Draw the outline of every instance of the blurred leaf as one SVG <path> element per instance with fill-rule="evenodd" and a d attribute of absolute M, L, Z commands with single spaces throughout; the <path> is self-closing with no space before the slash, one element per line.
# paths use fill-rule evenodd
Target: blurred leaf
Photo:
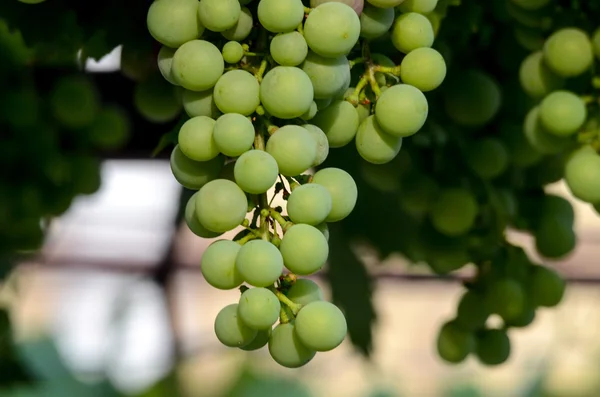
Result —
<path fill-rule="evenodd" d="M 107 36 L 105 30 L 99 30 L 92 35 L 84 44 L 83 48 L 83 52 L 84 56 L 89 57 L 97 61 L 109 53 L 113 50 L 113 46 L 107 41 Z"/>
<path fill-rule="evenodd" d="M 22 384 L 33 382 L 33 378 L 23 363 L 19 359 L 15 350 L 15 346 L 13 342 L 9 316 L 7 310 L 0 310 L 0 389 L 11 387 Z"/>
<path fill-rule="evenodd" d="M 72 379 L 73 376 L 70 370 L 65 366 L 61 357 L 53 341 L 47 337 L 41 339 L 24 343 L 18 345 L 18 349 L 19 355 L 25 363 L 39 379 L 44 380 Z"/>
<path fill-rule="evenodd" d="M 153 152 L 151 157 L 155 157 L 168 147 L 171 145 L 175 146 L 178 142 L 178 136 L 181 126 L 190 118 L 185 115 L 180 118 L 180 119 L 176 125 L 174 126 L 172 130 L 162 135 L 160 140 Z"/>
<path fill-rule="evenodd" d="M 471 385 L 460 385 L 456 386 L 451 386 L 445 394 L 446 397 L 482 397 L 486 396 L 475 386 Z"/>
<path fill-rule="evenodd" d="M 371 300 L 373 287 L 371 278 L 364 266 L 356 256 L 350 245 L 351 244 L 340 224 L 333 223 L 329 224 L 330 232 L 330 244 L 329 267 L 327 276 L 331 285 L 333 302 L 343 309 L 348 325 L 348 330 L 351 341 L 363 354 L 368 356 L 372 348 L 372 325 L 376 319 L 376 314 Z"/>
<path fill-rule="evenodd" d="M 175 372 L 172 372 L 164 378 L 145 391 L 141 393 L 136 395 L 136 397 L 175 397 L 181 395 L 178 381 L 177 376 Z"/>
<path fill-rule="evenodd" d="M 240 377 L 229 391 L 228 391 L 221 397 L 312 397 L 310 391 L 298 381 L 292 379 L 259 375 L 247 369 L 242 372 Z"/>

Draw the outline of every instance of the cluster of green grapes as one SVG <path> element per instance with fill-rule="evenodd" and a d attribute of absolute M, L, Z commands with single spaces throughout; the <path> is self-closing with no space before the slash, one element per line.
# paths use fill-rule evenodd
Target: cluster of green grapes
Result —
<path fill-rule="evenodd" d="M 114 150 L 126 142 L 129 132 L 129 121 L 122 109 L 112 105 L 102 105 L 93 83 L 80 74 L 69 74 L 52 82 L 47 89 L 38 86 L 32 65 L 36 60 L 36 52 L 27 46 L 18 30 L 9 28 L 5 21 L 0 20 L 0 120 L 3 144 L 1 149 L 0 161 L 3 171 L 0 181 L 0 255 L 11 255 L 17 252 L 36 250 L 42 245 L 47 219 L 61 214 L 67 210 L 76 195 L 94 193 L 100 186 L 100 162 L 95 153 L 99 150 Z"/>
<path fill-rule="evenodd" d="M 426 15 L 435 9 L 436 1 L 409 1 L 401 7 L 402 0 L 332 1 L 269 0 L 154 0 L 147 13 L 147 27 L 152 36 L 163 45 L 158 54 L 158 67 L 165 80 L 179 89 L 180 102 L 189 118 L 181 126 L 171 158 L 171 169 L 179 184 L 196 191 L 187 204 L 185 216 L 189 229 L 202 238 L 215 238 L 240 226 L 245 229 L 232 240 L 215 240 L 204 253 L 200 267 L 207 282 L 217 289 L 241 288 L 240 302 L 224 307 L 215 320 L 215 335 L 224 345 L 253 351 L 268 344 L 269 353 L 279 365 L 294 368 L 307 364 L 317 352 L 331 351 L 343 341 L 348 330 L 342 310 L 325 300 L 316 283 L 296 276 L 308 276 L 322 269 L 329 256 L 327 223 L 343 221 L 355 207 L 359 192 L 352 176 L 338 167 L 324 167 L 312 175 L 308 171 L 323 164 L 332 148 L 340 148 L 354 141 L 358 154 L 372 164 L 389 163 L 399 154 L 403 138 L 416 134 L 425 123 L 429 109 L 424 93 L 436 89 L 446 77 L 444 58 L 433 48 L 434 27 Z M 376 39 L 394 46 L 402 60 L 398 66 L 387 56 L 369 50 Z M 270 207 L 274 196 L 282 192 L 287 209 Z M 272 199 L 266 194 L 274 187 Z"/>

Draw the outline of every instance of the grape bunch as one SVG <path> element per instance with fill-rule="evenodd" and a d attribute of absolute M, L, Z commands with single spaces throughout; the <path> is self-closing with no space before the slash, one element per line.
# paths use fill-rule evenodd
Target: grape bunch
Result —
<path fill-rule="evenodd" d="M 254 1 L 224 0 L 155 0 L 147 11 L 147 26 L 152 37 L 162 44 L 156 63 L 165 81 L 180 89 L 180 102 L 173 102 L 172 108 L 182 105 L 188 117 L 182 124 L 171 157 L 171 169 L 179 184 L 196 191 L 186 205 L 185 218 L 190 230 L 202 238 L 215 238 L 242 225 L 243 231 L 232 240 L 220 239 L 212 243 L 204 252 L 200 267 L 207 282 L 218 290 L 241 289 L 240 301 L 223 308 L 215 320 L 215 335 L 224 345 L 253 351 L 267 345 L 272 358 L 282 366 L 294 368 L 307 364 L 317 353 L 333 350 L 346 338 L 347 326 L 343 311 L 325 300 L 317 284 L 306 278 L 324 268 L 329 256 L 327 223 L 342 221 L 354 210 L 359 194 L 353 177 L 341 168 L 324 166 L 331 148 L 341 148 L 353 142 L 359 155 L 371 164 L 390 163 L 399 153 L 404 139 L 418 133 L 430 112 L 424 92 L 432 91 L 443 82 L 447 70 L 443 57 L 432 47 L 435 29 L 426 14 L 433 11 L 436 2 L 410 1 L 398 8 L 402 0 L 336 1 L 266 0 Z M 369 48 L 385 42 L 396 49 L 396 61 Z M 272 207 L 273 197 L 281 193 L 287 208 Z M 266 196 L 274 188 L 272 198 Z"/>

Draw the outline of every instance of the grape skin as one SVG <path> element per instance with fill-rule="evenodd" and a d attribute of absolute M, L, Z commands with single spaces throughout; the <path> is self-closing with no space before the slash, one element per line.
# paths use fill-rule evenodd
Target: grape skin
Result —
<path fill-rule="evenodd" d="M 244 54 L 244 50 L 241 44 L 236 41 L 229 41 L 223 46 L 222 53 L 225 62 L 232 64 L 236 64 L 243 58 Z"/>
<path fill-rule="evenodd" d="M 222 290 L 230 290 L 236 288 L 241 285 L 244 281 L 242 277 L 237 270 L 235 265 L 235 261 L 238 253 L 241 248 L 239 244 L 230 240 L 218 240 L 209 245 L 202 256 L 201 263 L 201 271 L 206 281 L 215 288 Z"/>
<path fill-rule="evenodd" d="M 304 62 L 300 67 L 308 76 L 311 80 L 314 92 L 314 98 L 319 99 L 323 99 L 332 97 L 341 90 L 350 78 L 350 69 L 348 59 L 344 56 L 326 58 L 319 55 L 314 52 L 309 51 Z"/>
<path fill-rule="evenodd" d="M 544 216 L 539 222 L 534 232 L 536 250 L 542 257 L 552 259 L 561 259 L 573 251 L 577 242 L 577 238 L 571 225 L 564 222 L 560 219 L 552 217 Z"/>
<path fill-rule="evenodd" d="M 120 108 L 114 105 L 108 105 L 101 109 L 93 123 L 88 130 L 89 138 L 97 147 L 105 149 L 116 149 L 122 147 L 127 141 L 130 135 L 131 129 L 131 125 L 126 113 Z"/>
<path fill-rule="evenodd" d="M 536 306 L 549 307 L 553 307 L 559 304 L 563 298 L 566 286 L 565 280 L 554 270 L 544 266 L 534 266 L 531 272 L 530 293 L 531 298 Z"/>
<path fill-rule="evenodd" d="M 497 83 L 486 73 L 479 70 L 469 70 L 463 72 L 456 76 L 445 84 L 445 94 L 444 103 L 447 114 L 458 124 L 470 127 L 483 126 L 492 120 L 498 112 L 500 108 L 502 100 L 502 96 L 501 91 Z"/>
<path fill-rule="evenodd" d="M 196 91 L 204 91 L 213 88 L 223 73 L 224 69 L 224 61 L 221 53 L 215 45 L 205 40 L 193 40 L 187 42 L 177 49 L 173 58 L 172 69 L 172 73 L 176 82 L 183 87 L 189 90 Z"/>
<path fill-rule="evenodd" d="M 286 296 L 293 302 L 300 305 L 306 305 L 312 302 L 324 300 L 324 297 L 322 291 L 318 285 L 311 280 L 307 279 L 298 279 L 292 286 L 289 290 Z"/>
<path fill-rule="evenodd" d="M 521 285 L 516 281 L 511 279 L 496 279 L 490 284 L 485 293 L 484 298 L 487 306 L 491 313 L 499 314 L 504 321 L 508 321 L 519 316 L 523 311 L 526 305 L 525 298 L 526 300 L 525 292 Z"/>
<path fill-rule="evenodd" d="M 253 26 L 253 19 L 252 14 L 247 7 L 242 7 L 238 20 L 234 26 L 220 33 L 227 39 L 233 41 L 242 41 L 246 39 L 250 34 L 252 30 Z"/>
<path fill-rule="evenodd" d="M 254 351 L 260 349 L 266 345 L 271 337 L 272 329 L 267 330 L 259 331 L 258 330 L 257 335 L 253 341 L 246 345 L 239 348 L 245 351 Z"/>
<path fill-rule="evenodd" d="M 329 143 L 326 134 L 318 127 L 314 125 L 310 124 L 305 124 L 301 126 L 306 129 L 311 135 L 315 141 L 317 146 L 316 156 L 312 166 L 316 166 L 320 165 L 327 159 L 329 152 Z"/>
<path fill-rule="evenodd" d="M 459 236 L 465 234 L 470 230 L 474 223 L 479 210 L 477 201 L 470 192 L 460 188 L 451 188 L 441 192 L 431 211 L 431 219 L 434 226 L 438 231 L 448 236 Z"/>
<path fill-rule="evenodd" d="M 199 3 L 197 0 L 154 0 L 149 8 L 147 15 L 147 23 L 148 29 L 153 38 L 164 45 L 173 48 L 177 48 L 185 43 L 200 37 L 204 31 L 204 27 L 197 18 L 197 14 Z"/>
<path fill-rule="evenodd" d="M 304 224 L 295 224 L 285 232 L 280 245 L 280 251 L 283 258 L 285 267 L 295 274 L 302 275 L 310 275 L 321 269 L 326 262 L 329 254 L 329 246 L 322 232 L 312 226 Z"/>
<path fill-rule="evenodd" d="M 248 116 L 254 112 L 260 103 L 260 86 L 258 80 L 249 72 L 242 70 L 233 70 L 227 72 L 220 77 L 214 87 L 213 97 L 216 105 L 219 110 L 224 113 L 237 113 Z"/>
<path fill-rule="evenodd" d="M 441 54 L 434 49 L 425 47 L 413 50 L 405 56 L 401 63 L 400 76 L 403 83 L 411 85 L 423 92 L 428 92 L 440 87 L 446 76 L 446 64 Z"/>
<path fill-rule="evenodd" d="M 221 116 L 217 119 L 214 125 L 213 132 L 215 143 L 219 151 L 225 155 L 231 157 L 237 157 L 250 150 L 253 144 L 255 135 L 254 127 L 251 121 L 246 117 L 237 113 L 229 113 Z"/>
<path fill-rule="evenodd" d="M 311 167 L 316 158 L 317 145 L 311 134 L 305 128 L 294 125 L 287 125 L 278 129 L 270 138 L 267 142 L 266 151 L 276 160 L 280 173 L 285 176 L 295 176 L 301 174 Z"/>
<path fill-rule="evenodd" d="M 358 152 L 363 159 L 373 164 L 384 164 L 389 162 L 394 159 L 401 150 L 403 138 L 391 135 L 384 131 L 376 120 L 375 116 L 368 116 L 361 124 L 356 135 L 356 147 Z"/>
<path fill-rule="evenodd" d="M 360 36 L 369 39 L 373 39 L 384 35 L 394 23 L 395 13 L 393 8 L 380 8 L 367 4 L 360 16 Z"/>
<path fill-rule="evenodd" d="M 427 119 L 428 111 L 428 105 L 427 100 L 421 91 L 414 87 L 406 84 L 400 84 L 392 87 L 384 91 L 379 98 L 375 106 L 375 117 L 382 130 L 396 137 L 405 137 L 413 135 L 421 129 Z"/>
<path fill-rule="evenodd" d="M 281 66 L 277 66 L 266 73 L 260 85 L 260 101 L 267 112 L 276 117 L 283 119 L 290 119 L 298 117 L 308 111 L 314 98 L 314 92 L 311 80 L 307 74 L 297 67 Z"/>
<path fill-rule="evenodd" d="M 338 307 L 327 301 L 314 301 L 303 307 L 299 312 L 296 318 L 295 325 L 295 332 L 301 342 L 311 350 L 323 352 L 332 350 L 341 344 L 345 338 L 347 331 L 347 325 L 344 315 Z"/>
<path fill-rule="evenodd" d="M 565 181 L 570 190 L 573 195 L 583 201 L 590 203 L 600 203 L 600 157 L 593 149 L 588 151 L 580 149 L 572 155 L 566 164 L 564 174 Z"/>
<path fill-rule="evenodd" d="M 270 54 L 277 63 L 283 66 L 296 66 L 301 64 L 306 59 L 308 52 L 308 46 L 303 35 L 296 31 L 293 32 L 281 33 L 275 36 L 270 43 Z"/>
<path fill-rule="evenodd" d="M 437 7 L 438 0 L 405 0 L 398 6 L 398 10 L 405 13 L 408 12 L 416 12 L 422 14 L 427 14 L 433 11 Z"/>
<path fill-rule="evenodd" d="M 156 78 L 150 78 L 136 85 L 134 89 L 134 104 L 138 112 L 146 119 L 155 123 L 165 123 L 172 120 L 180 114 L 181 110 L 181 105 L 178 96 L 178 87 L 174 87 L 159 76 L 155 76 Z M 81 112 L 80 117 L 88 112 Z"/>
<path fill-rule="evenodd" d="M 206 29 L 216 32 L 222 32 L 235 26 L 239 18 L 241 10 L 241 6 L 238 0 L 200 0 L 198 7 L 198 16 L 202 25 L 206 27 Z"/>
<path fill-rule="evenodd" d="M 293 323 L 282 323 L 275 327 L 272 332 L 268 345 L 270 355 L 277 363 L 287 368 L 298 368 L 305 365 L 313 359 L 317 352 L 310 350 L 301 343 L 294 329 Z"/>
<path fill-rule="evenodd" d="M 384 8 L 390 8 L 395 7 L 401 4 L 401 3 L 406 0 L 367 0 L 367 3 L 371 4 L 377 7 Z"/>
<path fill-rule="evenodd" d="M 475 349 L 475 340 L 472 334 L 459 328 L 455 322 L 446 322 L 441 328 L 438 334 L 437 341 L 437 349 L 438 353 L 442 359 L 450 363 L 459 363 L 465 360 L 468 355 Z"/>
<path fill-rule="evenodd" d="M 183 124 L 178 135 L 178 141 L 179 147 L 185 156 L 195 161 L 208 161 L 218 156 L 220 152 L 215 142 L 213 135 L 213 129 L 216 121 L 206 116 L 198 116 L 190 119 Z"/>
<path fill-rule="evenodd" d="M 316 116 L 310 122 L 319 127 L 327 136 L 329 147 L 334 148 L 339 148 L 344 146 L 351 142 L 356 135 L 359 125 L 359 117 L 358 113 L 352 104 L 344 100 L 335 100 L 326 108 L 318 112 Z"/>
<path fill-rule="evenodd" d="M 529 111 L 525 119 L 524 126 L 524 132 L 528 141 L 534 149 L 543 154 L 555 154 L 560 152 L 569 145 L 568 137 L 560 137 L 550 133 L 542 126 L 539 114 L 539 106 L 535 106 Z"/>
<path fill-rule="evenodd" d="M 236 258 L 236 267 L 246 282 L 255 287 L 267 287 L 273 284 L 279 277 L 283 270 L 283 258 L 277 247 L 267 241 L 261 240 L 252 240 L 243 245 Z"/>
<path fill-rule="evenodd" d="M 304 36 L 309 47 L 312 51 L 324 57 L 338 58 L 336 57 L 347 55 L 358 41 L 360 33 L 360 20 L 355 11 L 350 7 L 342 3 L 332 2 L 330 3 L 324 3 L 311 10 L 304 24 Z"/>
<path fill-rule="evenodd" d="M 276 160 L 267 152 L 260 150 L 251 150 L 242 154 L 235 163 L 234 174 L 236 183 L 245 191 L 251 194 L 261 194 L 267 192 L 275 183 L 279 174 L 279 170 Z"/>
<path fill-rule="evenodd" d="M 574 77 L 580 75 L 589 69 L 592 65 L 594 56 L 591 42 L 587 34 L 583 30 L 575 28 L 563 28 L 553 33 L 546 41 L 543 49 L 544 59 L 551 70 L 563 77 Z"/>
<path fill-rule="evenodd" d="M 403 53 L 407 54 L 418 48 L 425 47 L 431 47 L 434 40 L 434 36 L 433 27 L 430 21 L 424 16 L 418 13 L 410 12 L 399 16 L 395 21 L 393 25 L 391 37 L 392 43 L 397 50 Z"/>
<path fill-rule="evenodd" d="M 331 196 L 326 188 L 317 184 L 311 183 L 300 186 L 293 190 L 288 199 L 286 209 L 289 216 L 292 222 L 306 224 L 315 226 L 325 221 L 331 211 L 332 205 L 332 201 Z"/>
<path fill-rule="evenodd" d="M 238 309 L 238 314 L 242 321 L 250 328 L 258 330 L 270 330 L 273 324 L 278 320 L 281 307 L 280 302 L 273 292 L 265 288 L 252 288 L 245 291 L 240 297 Z"/>
<path fill-rule="evenodd" d="M 219 236 L 223 233 L 216 233 L 211 231 L 207 229 L 201 224 L 197 218 L 196 214 L 195 201 L 197 197 L 198 191 L 191 196 L 186 205 L 184 214 L 184 218 L 187 225 L 190 230 L 197 236 L 203 238 L 214 238 Z"/>
<path fill-rule="evenodd" d="M 197 216 L 202 225 L 209 230 L 216 232 L 226 232 L 235 228 L 242 222 L 246 215 L 248 203 L 245 193 L 233 182 L 222 179 L 218 179 L 209 182 L 200 189 L 196 202 L 196 210 Z"/>
<path fill-rule="evenodd" d="M 210 181 L 218 177 L 224 165 L 224 160 L 222 156 L 218 156 L 211 160 L 206 162 L 200 162 L 194 161 L 186 157 L 177 144 L 170 157 L 170 164 L 171 170 L 176 180 L 183 186 L 189 189 L 198 190 Z"/>
<path fill-rule="evenodd" d="M 483 179 L 492 179 L 501 175 L 507 169 L 509 161 L 509 155 L 507 150 L 503 143 L 499 139 L 493 138 L 483 138 L 469 145 L 466 154 L 467 163 L 472 170 Z"/>
<path fill-rule="evenodd" d="M 321 4 L 329 2 L 336 2 L 343 3 L 353 8 L 357 14 L 358 15 L 360 16 L 363 10 L 364 6 L 364 0 L 310 0 L 310 7 L 313 8 L 317 7 Z"/>
<path fill-rule="evenodd" d="M 498 329 L 491 329 L 478 333 L 475 350 L 476 355 L 482 364 L 489 365 L 499 365 L 506 361 L 510 355 L 511 347 L 509 338 L 506 331 Z"/>
<path fill-rule="evenodd" d="M 53 116 L 63 125 L 68 128 L 74 129 L 81 128 L 88 126 L 93 122 L 100 109 L 100 101 L 94 85 L 89 80 L 84 77 L 76 76 L 62 77 L 53 88 L 49 101 Z M 155 88 L 156 84 L 147 86 L 150 88 Z M 141 104 L 139 93 L 136 97 Z M 154 97 L 150 95 L 149 101 L 151 102 Z M 171 114 L 171 112 L 166 113 Z"/>
<path fill-rule="evenodd" d="M 281 33 L 290 32 L 296 29 L 302 21 L 304 17 L 304 7 L 301 0 L 260 0 L 257 11 L 258 18 L 262 26 L 267 30 L 273 33 Z"/>
<path fill-rule="evenodd" d="M 521 64 L 519 71 L 519 80 L 524 91 L 533 98 L 541 98 L 547 95 L 553 91 L 561 89 L 564 85 L 564 79 L 559 76 L 550 70 L 543 60 L 543 54 L 540 50 L 527 56 Z"/>
<path fill-rule="evenodd" d="M 185 111 L 189 117 L 206 116 L 212 118 L 216 118 L 219 112 L 219 111 L 214 102 L 213 89 L 203 91 L 197 91 L 183 90 L 182 99 L 183 106 Z"/>
<path fill-rule="evenodd" d="M 242 347 L 252 342 L 257 335 L 258 332 L 246 326 L 239 317 L 237 312 L 238 304 L 231 304 L 226 306 L 220 311 L 215 319 L 214 328 L 215 333 L 220 342 L 226 346 L 231 347 Z"/>
<path fill-rule="evenodd" d="M 471 331 L 482 328 L 490 315 L 490 313 L 485 304 L 483 296 L 473 291 L 469 290 L 462 295 L 457 308 L 456 319 L 456 324 L 463 329 Z"/>
<path fill-rule="evenodd" d="M 174 85 L 178 85 L 174 78 L 172 74 L 172 64 L 173 58 L 175 51 L 175 49 L 167 47 L 168 46 L 163 46 L 160 50 L 158 56 L 158 67 L 161 74 L 168 82 Z"/>
<path fill-rule="evenodd" d="M 568 136 L 573 134 L 581 128 L 587 119 L 587 108 L 585 102 L 578 96 L 568 91 L 554 91 L 543 99 L 539 107 L 539 117 L 542 124 L 548 132 L 558 136 Z"/>

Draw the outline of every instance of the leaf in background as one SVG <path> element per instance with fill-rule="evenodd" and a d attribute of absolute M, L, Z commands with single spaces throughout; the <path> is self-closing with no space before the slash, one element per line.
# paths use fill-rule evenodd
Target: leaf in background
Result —
<path fill-rule="evenodd" d="M 97 31 L 84 43 L 82 51 L 84 56 L 87 58 L 88 57 L 98 61 L 113 50 L 115 46 L 111 45 L 108 41 L 106 32 L 102 30 Z"/>
<path fill-rule="evenodd" d="M 13 342 L 9 314 L 3 309 L 0 313 L 0 389 L 11 387 L 24 384 L 30 383 L 34 380 L 24 364 L 19 359 L 15 350 L 15 346 Z"/>
<path fill-rule="evenodd" d="M 185 115 L 180 118 L 178 123 L 174 126 L 172 130 L 164 134 L 163 135 L 160 140 L 153 152 L 151 157 L 155 157 L 159 154 L 170 145 L 176 145 L 178 141 L 178 136 L 181 126 L 190 118 Z"/>
<path fill-rule="evenodd" d="M 330 243 L 329 266 L 327 276 L 331 286 L 333 302 L 343 309 L 348 325 L 348 333 L 353 344 L 365 355 L 369 355 L 372 348 L 372 326 L 376 319 L 376 314 L 372 302 L 372 280 L 366 269 L 356 256 L 350 246 L 350 242 L 340 225 L 334 223 L 329 225 L 330 229 Z"/>
<path fill-rule="evenodd" d="M 463 384 L 457 385 L 450 386 L 448 390 L 444 393 L 446 397 L 484 397 L 485 395 L 475 386 L 467 384 Z"/>
<path fill-rule="evenodd" d="M 221 397 L 313 397 L 308 389 L 298 381 L 293 379 L 287 378 L 259 375 L 246 368 L 230 390 L 229 390 Z"/>
<path fill-rule="evenodd" d="M 135 395 L 135 397 L 175 397 L 181 395 L 178 381 L 177 377 L 176 372 L 172 372 L 156 383 L 144 392 Z"/>

